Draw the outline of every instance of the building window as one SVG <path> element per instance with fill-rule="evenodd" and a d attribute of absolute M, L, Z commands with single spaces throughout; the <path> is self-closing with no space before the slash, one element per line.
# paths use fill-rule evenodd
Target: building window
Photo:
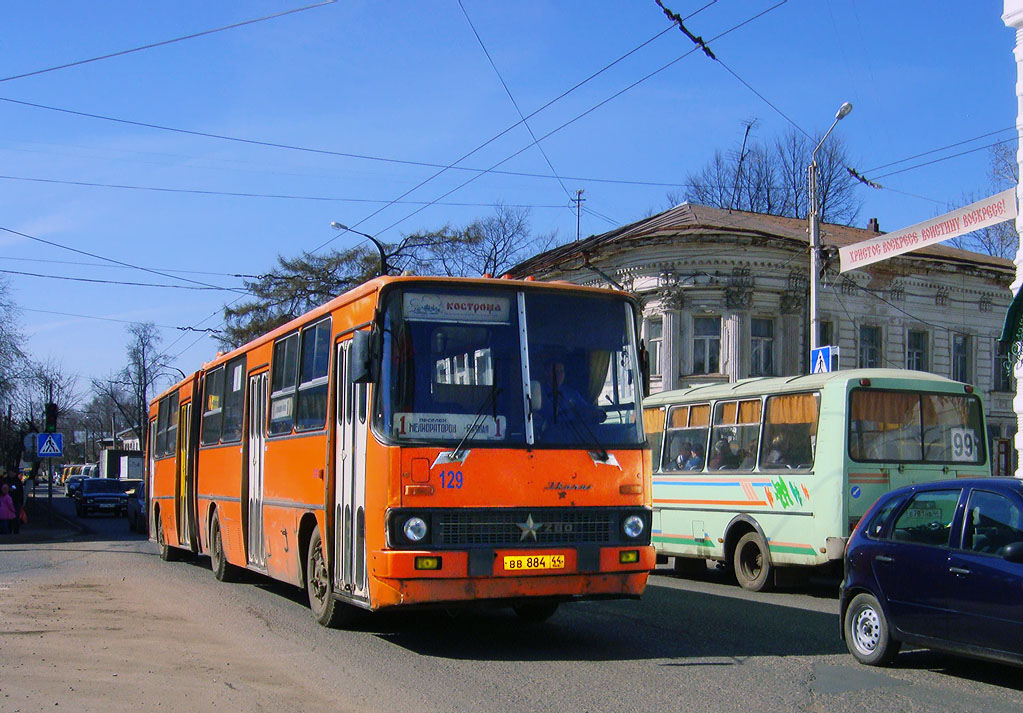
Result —
<path fill-rule="evenodd" d="M 928 332 L 919 330 L 909 330 L 907 336 L 906 359 L 906 368 L 910 370 L 923 371 L 928 371 Z"/>
<path fill-rule="evenodd" d="M 878 368 L 881 364 L 881 328 L 878 326 L 872 326 L 862 325 L 859 330 L 859 366 L 862 368 Z"/>
<path fill-rule="evenodd" d="M 952 369 L 951 378 L 957 381 L 969 383 L 971 379 L 970 349 L 971 347 L 969 335 L 958 334 L 953 335 L 952 350 Z"/>
<path fill-rule="evenodd" d="M 767 376 L 774 375 L 773 357 L 774 353 L 774 321 L 766 318 L 753 318 L 751 324 L 751 376 Z"/>
<path fill-rule="evenodd" d="M 998 391 L 1008 391 L 1010 392 L 1015 390 L 1013 381 L 1012 370 L 1009 355 L 1009 344 L 995 341 L 995 353 L 993 369 L 993 390 Z"/>
<path fill-rule="evenodd" d="M 647 320 L 645 325 L 646 343 L 648 354 L 650 372 L 651 376 L 662 376 L 663 324 L 662 318 L 656 317 Z"/>
<path fill-rule="evenodd" d="M 818 325 L 819 346 L 838 346 L 835 340 L 834 324 L 829 321 L 820 321 Z"/>
<path fill-rule="evenodd" d="M 696 317 L 694 321 L 693 352 L 693 374 L 715 374 L 720 372 L 720 356 L 721 322 L 720 317 Z"/>

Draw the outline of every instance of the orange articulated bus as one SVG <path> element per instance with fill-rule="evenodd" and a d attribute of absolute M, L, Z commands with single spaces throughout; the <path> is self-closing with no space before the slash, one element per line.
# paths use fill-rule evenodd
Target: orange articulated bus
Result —
<path fill-rule="evenodd" d="M 577 599 L 639 597 L 652 567 L 650 458 L 641 416 L 642 370 L 637 330 L 639 307 L 625 294 L 608 290 L 516 280 L 380 277 L 211 362 L 157 397 L 151 405 L 147 449 L 151 529 L 165 560 L 190 552 L 209 555 L 216 578 L 226 581 L 245 568 L 307 589 L 313 615 L 325 626 L 345 626 L 359 609 L 479 603 L 510 606 L 523 618 L 543 621 L 563 602 Z"/>

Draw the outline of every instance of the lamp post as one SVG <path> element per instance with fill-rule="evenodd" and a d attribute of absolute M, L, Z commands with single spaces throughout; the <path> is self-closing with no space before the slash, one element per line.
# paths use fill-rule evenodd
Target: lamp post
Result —
<path fill-rule="evenodd" d="M 817 173 L 816 154 L 839 121 L 850 113 L 852 109 L 852 103 L 846 102 L 841 105 L 832 124 L 814 149 L 811 156 L 811 162 L 808 168 L 809 229 L 810 235 L 810 293 L 809 302 L 810 324 L 810 348 L 815 350 L 819 345 L 818 297 L 820 278 L 820 237 L 817 188 Z"/>
<path fill-rule="evenodd" d="M 380 256 L 380 264 L 379 275 L 386 275 L 388 270 L 386 262 L 386 254 L 383 245 L 374 237 L 365 233 L 358 231 L 336 221 L 332 221 L 330 225 L 336 230 L 352 232 L 368 239 L 375 245 L 379 252 Z"/>

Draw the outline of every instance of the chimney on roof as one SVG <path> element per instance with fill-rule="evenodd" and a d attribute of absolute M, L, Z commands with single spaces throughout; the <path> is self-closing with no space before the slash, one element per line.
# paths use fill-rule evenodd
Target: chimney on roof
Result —
<path fill-rule="evenodd" d="M 872 231 L 876 233 L 880 233 L 879 223 L 877 218 L 869 218 L 867 229 Z"/>

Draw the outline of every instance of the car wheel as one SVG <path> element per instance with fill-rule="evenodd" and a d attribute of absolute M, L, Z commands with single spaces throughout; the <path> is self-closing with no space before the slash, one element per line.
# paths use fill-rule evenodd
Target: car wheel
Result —
<path fill-rule="evenodd" d="M 894 660 L 902 643 L 891 638 L 889 625 L 880 604 L 874 596 L 866 593 L 860 593 L 854 597 L 846 611 L 843 624 L 847 648 L 860 663 L 878 666 L 890 664 Z"/>
<path fill-rule="evenodd" d="M 210 531 L 211 567 L 217 580 L 223 582 L 230 582 L 237 581 L 238 577 L 237 568 L 228 562 L 223 547 L 223 540 L 218 515 L 214 513 Z"/>
<path fill-rule="evenodd" d="M 524 621 L 535 624 L 543 623 L 553 616 L 559 607 L 559 602 L 533 602 L 517 605 L 512 607 L 516 615 Z"/>
<path fill-rule="evenodd" d="M 738 583 L 745 589 L 752 591 L 769 591 L 773 585 L 773 566 L 770 561 L 768 547 L 758 532 L 748 532 L 739 539 L 733 554 L 733 570 Z"/>
<path fill-rule="evenodd" d="M 355 607 L 339 601 L 333 595 L 332 581 L 324 559 L 321 536 L 315 528 L 309 538 L 306 568 L 306 586 L 311 612 L 318 623 L 329 628 L 338 628 L 351 625 L 356 619 L 359 613 Z"/>
<path fill-rule="evenodd" d="M 156 525 L 157 529 L 157 542 L 160 547 L 160 556 L 163 561 L 176 561 L 180 559 L 180 554 L 178 549 L 167 544 L 162 523 L 162 516 L 158 516 Z"/>

